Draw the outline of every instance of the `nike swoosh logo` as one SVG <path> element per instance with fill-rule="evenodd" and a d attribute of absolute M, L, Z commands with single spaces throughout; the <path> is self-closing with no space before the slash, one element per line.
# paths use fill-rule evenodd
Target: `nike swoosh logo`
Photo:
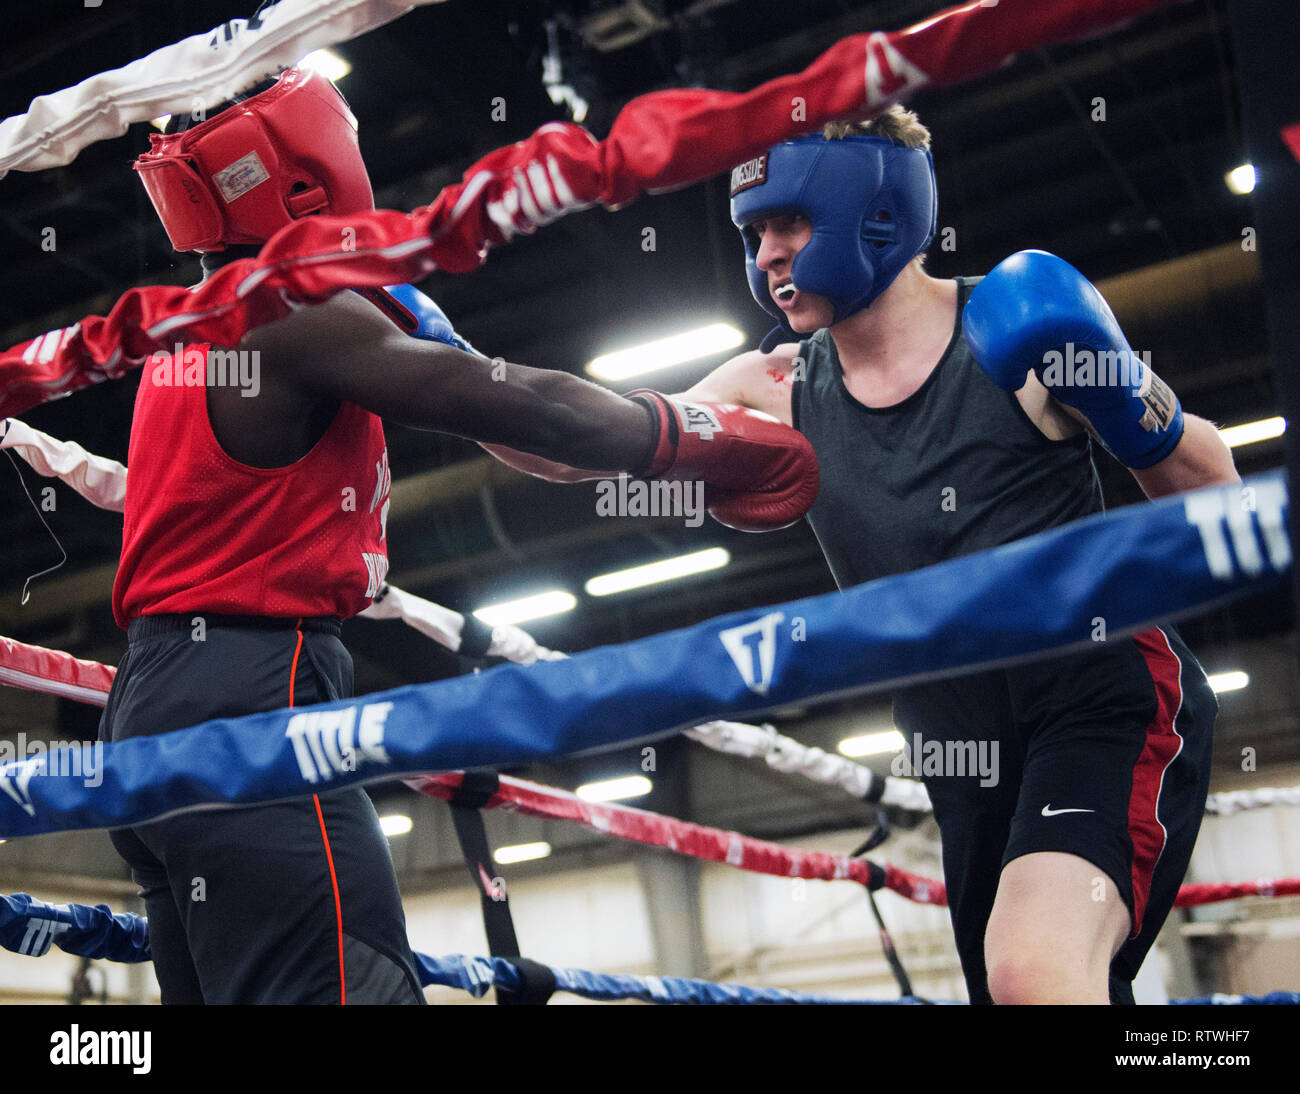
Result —
<path fill-rule="evenodd" d="M 1049 817 L 1067 813 L 1091 813 L 1097 811 L 1093 809 L 1071 808 L 1052 809 L 1050 803 L 1042 808 L 1041 815 L 1044 817 Z"/>

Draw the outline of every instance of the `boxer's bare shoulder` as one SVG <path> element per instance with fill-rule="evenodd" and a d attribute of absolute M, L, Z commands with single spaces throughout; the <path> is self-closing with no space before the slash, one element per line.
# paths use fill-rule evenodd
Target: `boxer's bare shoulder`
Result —
<path fill-rule="evenodd" d="M 767 354 L 757 350 L 748 351 L 730 359 L 685 392 L 683 397 L 707 401 L 736 404 L 771 415 L 787 425 L 791 424 L 791 388 L 796 375 L 799 343 L 780 344 Z"/>

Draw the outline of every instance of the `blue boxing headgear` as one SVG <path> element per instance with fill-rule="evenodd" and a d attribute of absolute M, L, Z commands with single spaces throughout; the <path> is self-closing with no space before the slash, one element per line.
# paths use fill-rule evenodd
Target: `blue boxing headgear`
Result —
<path fill-rule="evenodd" d="M 888 288 L 905 266 L 928 246 L 937 229 L 937 198 L 933 162 L 929 149 L 907 147 L 883 137 L 856 134 L 832 141 L 818 135 L 780 143 L 764 154 L 733 169 L 731 177 L 731 216 L 745 239 L 747 272 L 753 297 L 791 333 L 784 314 L 769 294 L 767 274 L 757 267 L 758 237 L 748 228 L 758 219 L 798 211 L 812 223 L 812 238 L 793 260 L 791 275 L 798 291 L 820 295 L 832 302 L 835 323 L 867 307 Z"/>

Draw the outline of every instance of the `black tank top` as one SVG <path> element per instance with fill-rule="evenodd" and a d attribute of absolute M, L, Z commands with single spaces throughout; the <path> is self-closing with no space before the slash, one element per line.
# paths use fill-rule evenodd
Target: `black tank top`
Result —
<path fill-rule="evenodd" d="M 1002 391 L 983 373 L 962 336 L 960 315 L 976 278 L 958 278 L 958 304 L 952 338 L 940 361 L 917 392 L 885 409 L 864 407 L 846 390 L 835 345 L 825 328 L 800 344 L 805 371 L 792 385 L 792 424 L 810 440 L 820 462 L 821 490 L 808 518 L 840 588 L 1000 545 L 1102 510 L 1103 502 L 1087 434 L 1056 442 L 1045 438 L 1028 417 L 1013 393 Z"/>

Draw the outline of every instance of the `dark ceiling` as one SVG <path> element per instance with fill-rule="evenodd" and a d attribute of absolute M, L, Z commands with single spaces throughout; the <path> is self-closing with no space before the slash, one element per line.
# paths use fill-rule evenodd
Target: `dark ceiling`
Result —
<path fill-rule="evenodd" d="M 1152 345 L 1161 371 L 1194 412 L 1228 425 L 1277 413 L 1258 272 L 1240 245 L 1251 202 L 1226 191 L 1223 174 L 1245 159 L 1224 0 L 1190 0 L 1162 9 L 1103 39 L 1027 52 L 993 76 L 919 95 L 911 104 L 933 131 L 941 223 L 956 247 L 932 249 L 927 268 L 936 276 L 983 273 L 1006 255 L 1031 245 L 1056 252 L 1102 283 L 1156 267 L 1163 302 L 1119 312 L 1135 345 Z M 684 84 L 740 90 L 804 65 L 843 34 L 904 26 L 938 10 L 938 1 L 756 0 L 448 0 L 337 48 L 354 66 L 341 85 L 359 119 L 378 204 L 406 210 L 427 201 L 480 155 L 563 115 L 540 83 L 546 20 L 555 20 L 569 80 L 592 107 L 586 124 L 600 136 L 628 97 Z M 391 427 L 389 441 L 395 486 L 390 536 L 392 582 L 461 609 L 556 584 L 580 593 L 584 578 L 610 569 L 716 543 L 729 547 L 735 562 L 723 572 L 603 601 L 582 598 L 577 612 L 529 625 L 541 642 L 571 650 L 635 637 L 733 610 L 830 590 L 833 584 L 805 525 L 760 537 L 666 521 L 598 519 L 591 486 L 552 487 L 497 473 L 489 482 L 480 451 L 460 440 Z M 640 202 L 614 215 L 597 209 L 569 217 L 493 253 L 481 271 L 423 282 L 465 336 L 491 356 L 575 372 L 602 350 L 706 320 L 730 319 L 756 343 L 768 324 L 746 292 L 739 239 L 727 220 L 725 190 L 717 180 Z M 9 345 L 108 306 L 132 284 L 197 281 L 196 262 L 173 254 L 129 166 L 148 130 L 137 124 L 126 137 L 90 146 L 68 167 L 0 179 L 0 335 Z M 70 555 L 62 570 L 37 582 L 27 608 L 17 606 L 24 577 L 57 563 L 58 554 L 10 469 L 3 469 L 4 561 L 0 585 L 0 632 L 114 662 L 125 646 L 109 615 L 107 591 L 120 542 L 120 521 L 63 492 L 49 522 Z M 0 100 L 5 117 L 26 110 L 29 100 L 250 11 L 236 3 L 117 0 L 100 8 L 48 3 L 7 10 L 6 70 Z M 23 415 L 32 425 L 124 461 L 136 381 L 126 378 Z M 462 671 L 457 659 L 396 624 L 349 623 L 360 691 Z M 1276 596 L 1213 614 L 1185 628 L 1193 642 L 1276 636 L 1287 629 L 1288 609 Z M 1244 275 L 1205 285 L 1195 262 L 1160 266 L 1188 256 L 1230 253 Z M 610 10 L 647 16 L 641 38 L 623 45 L 607 40 Z M 1237 452 L 1243 474 L 1281 465 L 1282 444 L 1273 442 Z M 665 390 L 682 390 L 716 363 L 714 359 L 650 378 Z M 1115 466 L 1102 473 L 1111 505 L 1139 499 L 1135 485 Z M 58 232 L 53 254 L 39 246 L 46 227 Z M 640 247 L 646 226 L 656 228 L 656 250 Z M 492 101 L 506 101 L 506 121 L 492 121 Z"/>

